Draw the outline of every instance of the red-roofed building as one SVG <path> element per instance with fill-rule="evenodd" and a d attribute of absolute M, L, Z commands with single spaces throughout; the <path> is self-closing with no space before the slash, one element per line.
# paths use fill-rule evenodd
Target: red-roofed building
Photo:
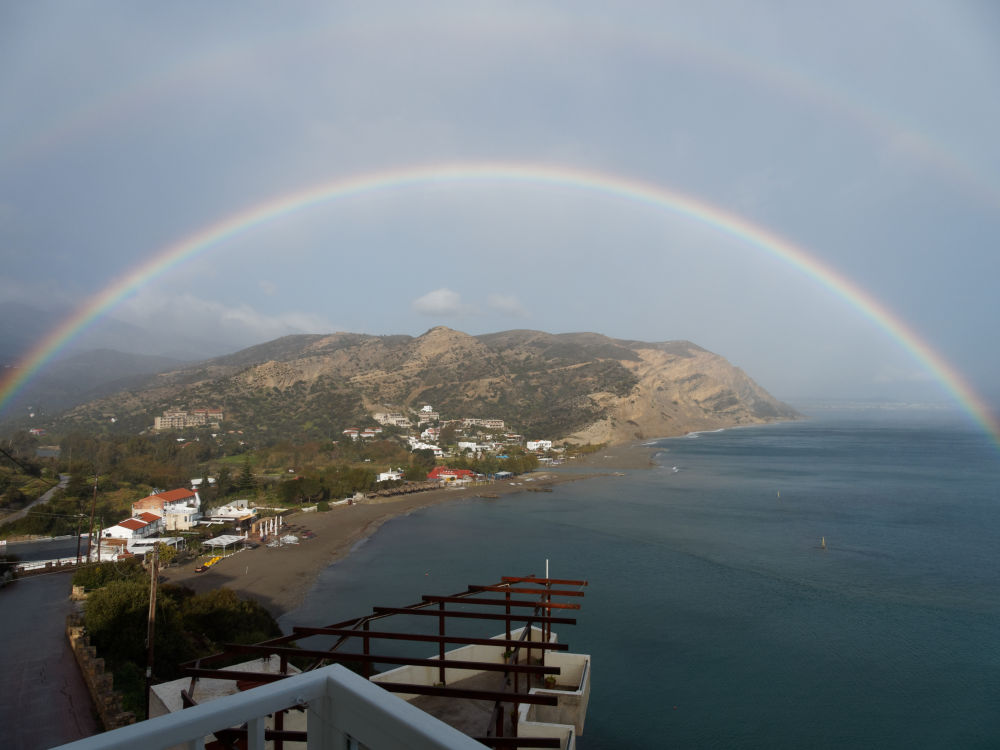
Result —
<path fill-rule="evenodd" d="M 197 492 L 189 489 L 176 489 L 150 495 L 132 504 L 132 512 L 134 517 L 140 517 L 144 513 L 151 513 L 163 519 L 163 527 L 168 530 L 184 530 L 193 527 L 202 516 L 200 509 L 200 498 Z"/>
<path fill-rule="evenodd" d="M 464 469 L 451 469 L 445 466 L 435 466 L 433 470 L 428 474 L 427 480 L 432 481 L 438 481 L 443 483 L 462 482 L 472 481 L 475 477 L 475 473 L 470 470 Z"/>
<path fill-rule="evenodd" d="M 101 536 L 105 538 L 123 539 L 127 540 L 129 539 L 144 538 L 155 532 L 155 525 L 136 518 L 130 518 L 119 522 L 114 526 L 104 529 Z"/>
<path fill-rule="evenodd" d="M 162 533 L 166 527 L 165 518 L 151 512 L 144 512 L 133 518 L 147 523 L 147 528 L 145 536 L 148 536 Z"/>

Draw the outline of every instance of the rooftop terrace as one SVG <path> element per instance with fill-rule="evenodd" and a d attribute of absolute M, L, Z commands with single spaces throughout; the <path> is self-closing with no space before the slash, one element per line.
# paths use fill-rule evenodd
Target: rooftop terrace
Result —
<path fill-rule="evenodd" d="M 579 603 L 560 600 L 582 598 L 585 581 L 528 577 L 506 577 L 489 586 L 470 586 L 463 592 L 446 596 L 427 595 L 407 607 L 374 607 L 372 614 L 322 627 L 296 627 L 291 634 L 252 645 L 228 644 L 221 653 L 183 665 L 188 677 L 154 688 L 149 721 L 63 746 L 68 750 L 119 748 L 308 748 L 496 748 L 547 747 L 574 750 L 576 736 L 582 733 L 590 688 L 590 657 L 568 652 L 551 627 L 574 624 L 576 619 L 553 613 L 579 609 Z M 489 637 L 468 634 L 485 623 L 502 633 Z"/>

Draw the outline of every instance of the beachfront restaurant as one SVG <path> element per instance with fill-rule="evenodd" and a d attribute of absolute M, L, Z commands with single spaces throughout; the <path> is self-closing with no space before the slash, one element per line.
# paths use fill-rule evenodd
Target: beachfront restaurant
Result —
<path fill-rule="evenodd" d="M 202 547 L 209 547 L 213 554 L 220 554 L 219 550 L 221 550 L 221 555 L 224 556 L 231 554 L 241 548 L 246 541 L 246 537 L 242 536 L 224 534 L 202 542 Z"/>
<path fill-rule="evenodd" d="M 205 514 L 205 520 L 199 522 L 200 525 L 226 524 L 247 532 L 257 517 L 256 509 L 247 507 L 246 501 L 238 501 L 238 502 L 212 509 Z"/>

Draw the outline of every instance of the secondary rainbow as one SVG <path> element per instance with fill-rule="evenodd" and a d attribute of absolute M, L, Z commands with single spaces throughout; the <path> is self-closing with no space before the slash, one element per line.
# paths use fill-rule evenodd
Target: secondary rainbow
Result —
<path fill-rule="evenodd" d="M 681 215 L 741 241 L 791 265 L 835 293 L 883 329 L 943 384 L 956 400 L 1000 445 L 1000 425 L 985 403 L 950 364 L 919 337 L 916 332 L 862 288 L 788 240 L 719 207 L 656 184 L 595 171 L 555 165 L 513 163 L 473 162 L 416 166 L 364 173 L 330 181 L 259 203 L 222 219 L 155 253 L 150 260 L 118 278 L 47 335 L 18 365 L 7 373 L 0 387 L 0 410 L 4 408 L 23 385 L 80 332 L 123 299 L 170 268 L 274 220 L 332 201 L 382 191 L 410 189 L 421 186 L 465 182 L 531 184 L 592 192 L 642 204 Z"/>

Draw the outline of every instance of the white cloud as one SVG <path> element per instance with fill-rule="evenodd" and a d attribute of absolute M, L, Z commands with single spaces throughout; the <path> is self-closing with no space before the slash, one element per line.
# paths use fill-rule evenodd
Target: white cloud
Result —
<path fill-rule="evenodd" d="M 421 314 L 435 316 L 458 316 L 476 314 L 475 308 L 462 302 L 460 293 L 446 288 L 440 288 L 424 295 L 413 301 L 412 306 L 413 310 Z"/>
<path fill-rule="evenodd" d="M 274 296 L 277 290 L 277 288 L 275 284 L 269 281 L 265 280 L 258 281 L 258 285 L 263 294 L 270 296 Z"/>
<path fill-rule="evenodd" d="M 523 318 L 528 316 L 528 311 L 516 297 L 512 295 L 503 295 L 494 293 L 489 295 L 487 299 L 487 304 L 492 310 L 515 317 Z"/>

